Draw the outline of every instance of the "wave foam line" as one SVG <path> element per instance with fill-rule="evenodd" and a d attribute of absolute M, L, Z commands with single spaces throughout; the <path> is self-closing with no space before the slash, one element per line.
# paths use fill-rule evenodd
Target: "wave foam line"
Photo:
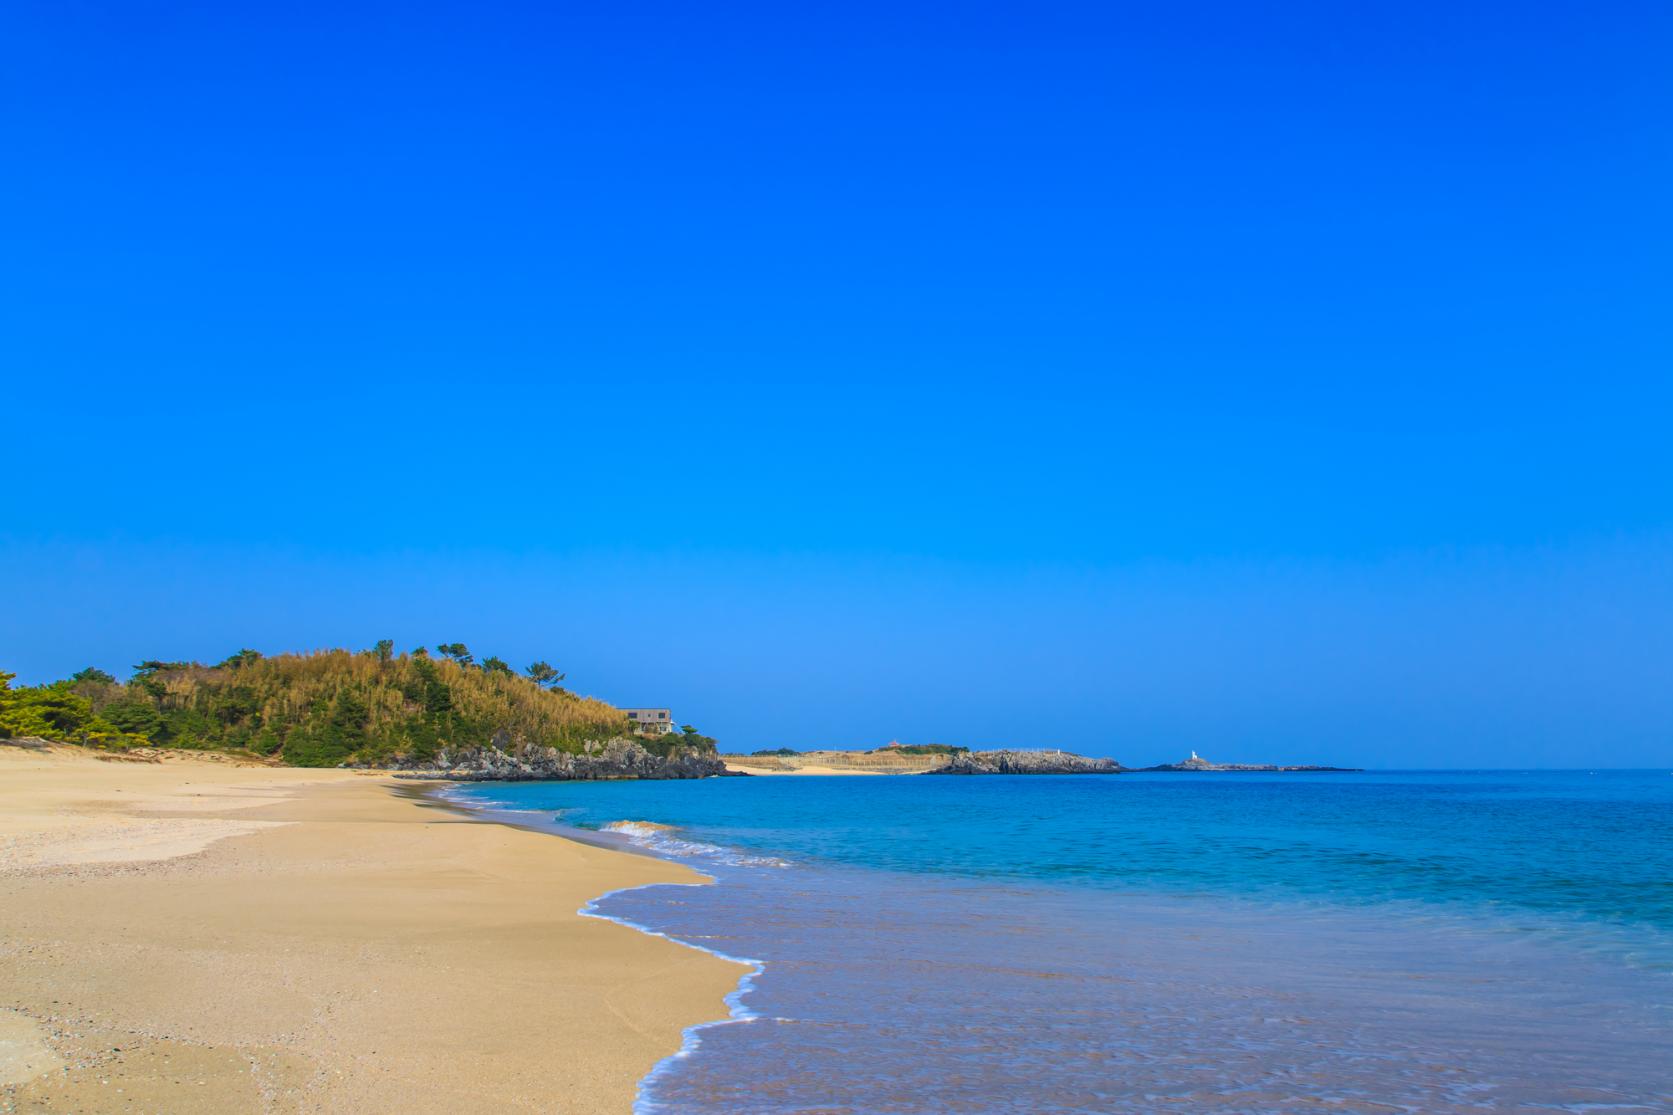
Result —
<path fill-rule="evenodd" d="M 639 1082 L 633 1109 L 634 1115 L 654 1115 L 660 1108 L 645 1097 L 647 1089 L 656 1079 L 693 1054 L 700 1046 L 702 1032 L 718 1026 L 755 1022 L 761 1017 L 743 1006 L 742 1001 L 765 970 L 765 961 L 734 956 L 710 947 L 690 942 L 631 920 L 602 912 L 598 905 L 616 895 L 657 886 L 702 886 L 716 884 L 713 876 L 704 875 L 699 883 L 649 883 L 610 890 L 589 900 L 576 912 L 579 916 L 606 921 L 750 968 L 739 980 L 736 988 L 723 999 L 729 1016 L 691 1025 L 682 1032 L 681 1048 L 656 1064 Z M 606 831 L 615 831 L 664 855 L 677 856 L 679 851 L 718 854 L 721 861 L 734 866 L 768 864 L 787 867 L 784 861 L 760 857 L 731 857 L 722 848 L 676 839 L 655 839 L 673 827 L 632 821 L 604 826 Z M 486 802 L 460 794 L 455 803 L 481 812 Z M 459 788 L 449 786 L 442 794 Z"/>
<path fill-rule="evenodd" d="M 788 867 L 790 863 L 777 857 L 754 855 L 673 835 L 680 830 L 675 826 L 645 821 L 612 821 L 602 826 L 601 831 L 613 833 L 649 850 L 681 860 L 696 858 L 713 860 L 730 866 L 747 867 Z"/>
<path fill-rule="evenodd" d="M 615 895 L 657 886 L 713 886 L 715 879 L 705 876 L 703 881 L 690 883 L 652 883 L 614 889 L 591 899 L 577 911 L 580 916 L 611 922 L 718 958 L 724 961 L 749 967 L 750 971 L 740 977 L 737 987 L 723 999 L 729 1017 L 694 1024 L 683 1030 L 681 1048 L 660 1061 L 640 1080 L 633 1108 L 634 1115 L 653 1115 L 660 1107 L 646 1098 L 647 1088 L 659 1077 L 693 1054 L 701 1046 L 702 1032 L 716 1027 L 754 1022 L 762 1017 L 743 1006 L 742 1000 L 754 987 L 756 979 L 762 975 L 766 966 L 765 961 L 734 956 L 710 947 L 690 942 L 625 918 L 601 912 L 597 906 Z"/>
<path fill-rule="evenodd" d="M 476 795 L 466 792 L 463 785 L 444 785 L 433 791 L 433 797 L 462 809 L 480 813 L 490 812 L 526 814 L 546 813 L 550 810 L 529 808 L 516 802 Z"/>

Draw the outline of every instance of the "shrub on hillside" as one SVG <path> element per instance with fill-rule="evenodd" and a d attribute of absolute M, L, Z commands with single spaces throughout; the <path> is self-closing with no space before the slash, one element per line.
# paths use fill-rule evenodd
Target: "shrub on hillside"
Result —
<path fill-rule="evenodd" d="M 239 750 L 280 757 L 292 765 L 329 766 L 352 760 L 375 763 L 399 757 L 427 761 L 442 747 L 481 746 L 501 732 L 515 744 L 538 744 L 578 753 L 585 742 L 623 735 L 624 713 L 608 704 L 554 686 L 562 676 L 550 668 L 523 678 L 492 656 L 478 666 L 463 644 L 444 644 L 440 659 L 421 652 L 396 655 L 386 640 L 369 652 L 334 650 L 266 657 L 246 649 L 215 665 L 154 660 L 140 664 L 128 684 L 93 668 L 51 685 L 10 689 L 12 675 L 0 674 L 0 732 L 96 744 Z M 659 755 L 681 745 L 713 750 L 713 741 L 688 727 L 683 733 L 640 742 Z"/>

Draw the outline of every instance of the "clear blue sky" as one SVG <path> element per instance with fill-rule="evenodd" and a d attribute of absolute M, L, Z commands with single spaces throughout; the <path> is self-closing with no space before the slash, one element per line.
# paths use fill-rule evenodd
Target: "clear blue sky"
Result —
<path fill-rule="evenodd" d="M 339 645 L 465 641 L 478 653 L 558 661 L 578 689 L 621 703 L 665 704 L 731 746 L 870 745 L 888 740 L 1061 745 L 1141 763 L 1183 754 L 1396 765 L 1673 765 L 1673 8 L 1664 3 L 1112 4 L 115 4 L 27 2 L 9 7 L 0 40 L 6 171 L 0 177 L 0 402 L 10 479 L 0 517 L 0 665 L 36 682 L 88 665 Z"/>

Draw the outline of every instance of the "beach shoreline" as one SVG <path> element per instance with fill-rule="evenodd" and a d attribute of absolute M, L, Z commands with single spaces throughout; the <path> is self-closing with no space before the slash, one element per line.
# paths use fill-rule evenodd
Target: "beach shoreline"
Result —
<path fill-rule="evenodd" d="M 820 777 L 904 775 L 922 773 L 917 771 L 846 769 L 817 764 L 790 768 L 777 768 L 748 765 L 728 758 L 725 769 L 731 774 L 758 777 Z"/>
<path fill-rule="evenodd" d="M 709 781 L 467 784 L 447 796 L 537 825 L 629 840 L 715 876 L 716 887 L 643 887 L 598 899 L 597 913 L 732 956 L 766 958 L 765 975 L 741 986 L 737 1006 L 750 1025 L 706 1025 L 692 1034 L 694 1055 L 671 1060 L 641 1083 L 641 1110 L 707 1115 L 774 1110 L 938 1111 L 1053 1110 L 1287 1112 L 1317 1106 L 1445 1111 L 1598 1105 L 1662 1109 L 1667 1039 L 1648 949 L 1659 939 L 1551 911 L 1502 909 L 1524 884 L 1478 899 L 1482 866 L 1500 864 L 1491 835 L 1537 831 L 1473 803 L 1522 793 L 1521 778 L 1265 775 L 1242 779 L 983 778 L 957 779 L 740 778 Z M 1409 869 L 1432 861 L 1464 822 L 1475 838 L 1454 853 L 1469 870 L 1445 876 Z M 1342 845 L 1370 838 L 1387 841 L 1388 856 L 1344 859 Z M 1399 839 L 1385 835 L 1389 801 L 1405 806 Z M 1549 815 L 1544 792 L 1521 799 L 1532 822 Z M 1561 842 L 1526 874 L 1564 864 Z M 1589 780 L 1573 788 L 1585 803 L 1602 791 Z M 1229 813 L 1240 819 L 1230 838 L 1216 836 Z"/>
<path fill-rule="evenodd" d="M 682 865 L 563 839 L 450 807 L 431 785 L 418 792 L 377 773 L 273 767 L 183 753 L 148 762 L 103 761 L 84 749 L 0 750 L 0 1111 L 112 1110 L 275 1111 L 630 1110 L 641 1079 L 682 1046 L 691 1027 L 726 1018 L 743 971 L 739 964 L 581 912 L 604 894 L 651 884 L 707 881 Z"/>

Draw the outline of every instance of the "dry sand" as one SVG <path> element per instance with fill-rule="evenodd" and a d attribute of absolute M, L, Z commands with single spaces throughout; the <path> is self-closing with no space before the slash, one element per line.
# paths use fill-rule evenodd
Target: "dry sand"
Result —
<path fill-rule="evenodd" d="M 832 776 L 849 775 L 899 775 L 923 773 L 946 764 L 947 756 L 904 753 L 892 747 L 867 751 L 847 751 L 832 749 L 811 750 L 790 755 L 722 754 L 721 758 L 729 772 L 761 776 L 792 775 Z"/>
<path fill-rule="evenodd" d="M 722 1000 L 741 976 L 738 965 L 575 912 L 586 900 L 612 888 L 699 878 L 679 866 L 470 819 L 399 792 L 382 776 L 250 766 L 190 755 L 145 763 L 102 761 L 74 747 L 42 752 L 0 746 L 0 1112 L 293 1112 L 628 1111 L 639 1079 L 661 1058 L 677 1050 L 685 1026 L 724 1015 Z"/>
<path fill-rule="evenodd" d="M 725 762 L 726 769 L 730 772 L 769 777 L 786 776 L 845 776 L 849 775 L 870 776 L 916 772 L 900 772 L 884 770 L 846 769 L 817 765 L 809 765 L 788 769 L 756 766 L 728 758 Z"/>

